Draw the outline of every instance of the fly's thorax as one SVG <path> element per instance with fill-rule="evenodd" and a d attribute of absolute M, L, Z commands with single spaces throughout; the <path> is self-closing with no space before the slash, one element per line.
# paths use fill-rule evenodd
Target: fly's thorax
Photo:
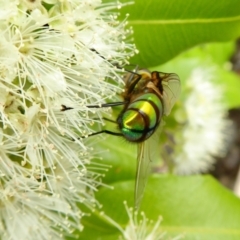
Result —
<path fill-rule="evenodd" d="M 140 95 L 127 105 L 119 116 L 117 120 L 119 128 L 123 135 L 128 141 L 133 142 L 140 142 L 144 141 L 150 137 L 158 126 L 160 122 L 162 116 L 163 110 L 163 106 L 161 100 L 159 96 L 153 92 L 147 92 L 149 93 L 144 93 Z"/>
<path fill-rule="evenodd" d="M 139 78 L 140 75 L 140 81 L 144 80 L 145 79 L 151 79 L 151 72 L 149 70 L 145 69 L 142 69 L 140 70 L 129 72 L 124 76 L 124 80 L 126 87 L 130 86 L 135 79 Z"/>
<path fill-rule="evenodd" d="M 123 97 L 125 101 L 132 101 L 130 100 L 133 95 L 136 95 L 134 96 L 141 94 L 146 87 L 149 81 L 151 81 L 151 72 L 145 69 L 143 69 L 135 72 L 134 71 L 132 72 L 127 73 L 124 78 L 125 86 L 124 93 L 123 91 L 122 97 Z"/>

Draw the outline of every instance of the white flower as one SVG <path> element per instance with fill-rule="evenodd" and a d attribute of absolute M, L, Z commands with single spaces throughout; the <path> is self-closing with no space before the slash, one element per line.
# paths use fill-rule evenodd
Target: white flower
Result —
<path fill-rule="evenodd" d="M 226 118 L 227 110 L 222 98 L 223 94 L 223 89 L 214 82 L 215 70 L 206 68 L 205 69 L 200 68 L 193 70 L 193 71 L 190 77 L 187 81 L 187 91 L 185 93 L 184 107 L 186 118 L 181 127 L 175 132 L 174 139 L 174 152 L 171 157 L 174 164 L 174 171 L 179 174 L 186 174 L 204 172 L 210 169 L 215 161 L 214 157 L 224 155 L 226 152 L 228 142 L 232 127 L 230 122 Z"/>
<path fill-rule="evenodd" d="M 121 88 L 105 80 L 111 78 L 111 82 L 122 83 L 121 72 L 116 66 L 127 61 L 130 56 L 136 51 L 134 45 L 124 42 L 125 38 L 132 33 L 128 30 L 124 30 L 125 22 L 119 23 L 114 15 L 109 10 L 119 7 L 112 3 L 103 4 L 98 0 L 85 1 L 67 0 L 62 1 L 50 0 L 46 1 L 14 0 L 6 1 L 0 0 L 0 127 L 0 174 L 1 182 L 0 239 L 58 239 L 70 234 L 76 229 L 82 230 L 81 220 L 83 214 L 77 206 L 77 202 L 82 202 L 91 207 L 96 204 L 93 194 L 99 184 L 98 174 L 86 169 L 94 153 L 87 141 L 83 141 L 78 138 L 91 132 L 91 125 L 95 122 L 101 122 L 101 114 L 105 109 L 90 109 L 87 105 L 104 103 L 105 99 L 115 95 Z M 67 112 L 61 111 L 61 104 L 75 109 Z"/>
<path fill-rule="evenodd" d="M 157 221 L 156 222 L 152 221 L 151 221 L 145 216 L 144 212 L 141 212 L 141 220 L 138 219 L 138 212 L 134 212 L 132 208 L 129 209 L 126 203 L 124 203 L 129 219 L 129 221 L 125 228 L 124 228 L 112 219 L 103 213 L 102 214 L 107 220 L 110 223 L 114 226 L 120 231 L 121 235 L 118 240 L 164 240 L 169 239 L 166 232 L 162 230 L 160 226 L 161 220 L 162 222 L 162 217 L 159 217 Z M 170 239 L 174 240 L 178 240 L 182 239 L 182 236 L 178 236 Z"/>

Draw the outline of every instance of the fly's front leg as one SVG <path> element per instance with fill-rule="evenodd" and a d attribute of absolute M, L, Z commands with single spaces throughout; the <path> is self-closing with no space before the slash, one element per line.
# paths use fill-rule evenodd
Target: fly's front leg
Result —
<path fill-rule="evenodd" d="M 136 72 L 138 67 L 137 68 L 136 66 L 135 71 L 129 71 L 127 70 L 128 73 L 124 80 L 126 85 L 125 87 L 126 93 L 123 95 L 129 96 L 133 91 L 135 87 L 141 79 L 142 77 L 142 75 Z"/>

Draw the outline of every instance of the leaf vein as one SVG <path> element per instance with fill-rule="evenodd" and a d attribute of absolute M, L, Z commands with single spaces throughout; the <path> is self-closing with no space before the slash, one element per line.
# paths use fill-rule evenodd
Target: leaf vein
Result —
<path fill-rule="evenodd" d="M 229 22 L 240 21 L 240 16 L 236 16 L 232 17 L 223 18 L 207 19 L 179 19 L 161 20 L 129 20 L 129 23 L 132 25 L 143 25 L 141 24 L 161 25 L 180 24 L 187 24 L 206 23 L 220 23 Z"/>

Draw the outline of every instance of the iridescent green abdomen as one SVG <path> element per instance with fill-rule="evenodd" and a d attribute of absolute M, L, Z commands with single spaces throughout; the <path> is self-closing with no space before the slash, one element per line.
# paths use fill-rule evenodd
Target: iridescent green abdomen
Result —
<path fill-rule="evenodd" d="M 160 122 L 163 111 L 163 106 L 159 96 L 154 93 L 143 93 L 127 106 L 119 116 L 117 120 L 120 129 L 125 138 L 131 142 L 140 142 L 144 141 L 151 136 Z"/>

